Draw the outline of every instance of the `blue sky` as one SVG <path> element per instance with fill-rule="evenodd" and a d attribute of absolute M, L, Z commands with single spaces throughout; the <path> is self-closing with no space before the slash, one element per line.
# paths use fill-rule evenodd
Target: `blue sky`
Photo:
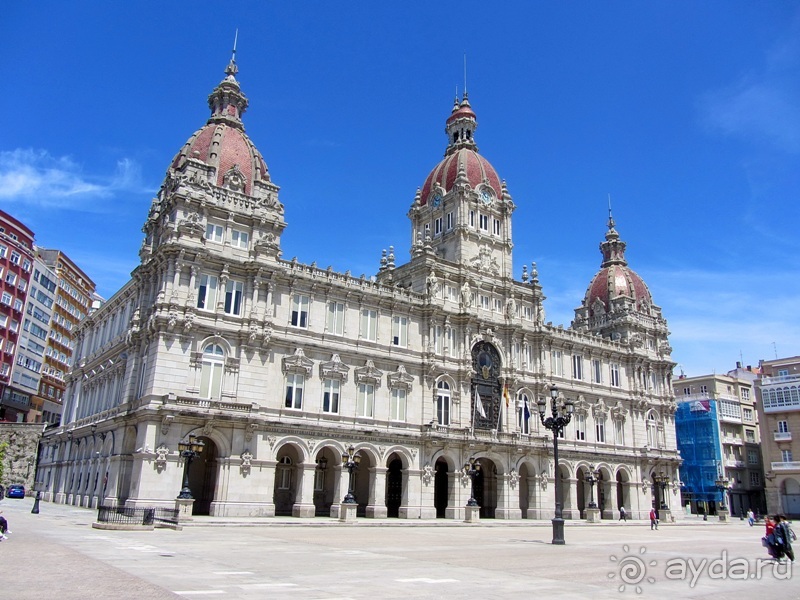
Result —
<path fill-rule="evenodd" d="M 369 275 L 377 271 L 382 249 L 394 244 L 399 263 L 407 261 L 411 230 L 406 214 L 415 192 L 445 150 L 444 124 L 456 92 L 464 87 L 463 56 L 467 54 L 469 98 L 479 120 L 476 143 L 507 184 L 518 207 L 514 217 L 514 272 L 519 279 L 523 264 L 538 263 L 548 320 L 568 326 L 601 260 L 598 248 L 606 229 L 608 193 L 631 267 L 643 277 L 670 324 L 673 358 L 688 375 L 728 371 L 739 360 L 755 366 L 759 359 L 800 354 L 800 208 L 800 2 L 684 1 L 622 2 L 482 2 L 467 0 L 456 2 L 117 2 L 15 2 L 6 7 L 0 25 L 3 130 L 0 136 L 0 205 L 34 229 L 39 245 L 63 249 L 94 279 L 102 296 L 112 296 L 136 265 L 147 209 L 173 155 L 208 118 L 207 95 L 222 78 L 237 27 L 239 80 L 251 103 L 244 122 L 281 191 L 288 227 L 282 239 L 284 257 Z"/>

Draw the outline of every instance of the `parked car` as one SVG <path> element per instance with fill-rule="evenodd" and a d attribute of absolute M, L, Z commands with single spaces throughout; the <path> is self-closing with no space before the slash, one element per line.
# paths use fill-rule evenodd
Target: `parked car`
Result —
<path fill-rule="evenodd" d="M 25 498 L 25 489 L 24 485 L 15 484 L 7 487 L 6 493 L 6 498 Z"/>

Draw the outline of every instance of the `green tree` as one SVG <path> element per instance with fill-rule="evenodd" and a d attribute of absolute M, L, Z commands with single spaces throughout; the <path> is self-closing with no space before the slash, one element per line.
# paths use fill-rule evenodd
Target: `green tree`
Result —
<path fill-rule="evenodd" d="M 0 442 L 0 485 L 4 481 L 4 477 L 5 463 L 6 453 L 8 446 L 8 442 Z"/>

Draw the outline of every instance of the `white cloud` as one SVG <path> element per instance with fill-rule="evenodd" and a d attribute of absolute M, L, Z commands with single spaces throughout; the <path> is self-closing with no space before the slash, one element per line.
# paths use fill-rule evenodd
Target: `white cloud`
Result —
<path fill-rule="evenodd" d="M 81 209 L 91 209 L 91 200 L 109 197 L 120 191 L 144 192 L 144 187 L 141 183 L 141 169 L 133 159 L 124 158 L 118 161 L 114 173 L 108 175 L 83 173 L 82 167 L 69 156 L 53 157 L 45 150 L 23 149 L 19 148 L 11 151 L 0 151 L 0 200 L 41 207 Z"/>

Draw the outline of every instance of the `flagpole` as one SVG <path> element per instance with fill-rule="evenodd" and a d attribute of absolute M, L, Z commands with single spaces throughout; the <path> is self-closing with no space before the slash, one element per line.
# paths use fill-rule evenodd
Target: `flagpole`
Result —
<path fill-rule="evenodd" d="M 498 407 L 498 417 L 497 422 L 496 429 L 499 433 L 500 429 L 500 423 L 502 415 L 502 406 L 503 404 L 502 399 Z"/>
<path fill-rule="evenodd" d="M 471 426 L 471 437 L 474 437 L 474 428 L 476 415 L 477 407 L 477 402 L 473 396 L 473 414 Z M 475 389 L 476 393 L 477 393 L 477 388 Z"/>

